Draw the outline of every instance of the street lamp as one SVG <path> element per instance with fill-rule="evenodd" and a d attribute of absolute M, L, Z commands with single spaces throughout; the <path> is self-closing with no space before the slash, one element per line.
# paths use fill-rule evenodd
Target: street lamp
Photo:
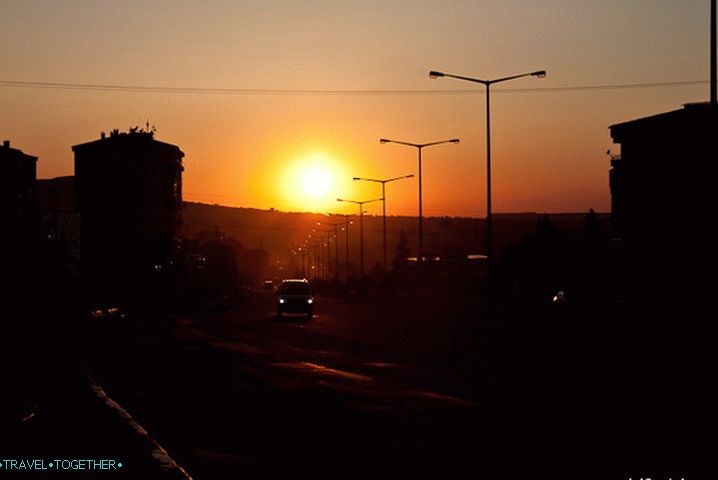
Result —
<path fill-rule="evenodd" d="M 328 231 L 313 229 L 312 232 L 319 232 L 327 234 L 326 243 L 325 242 L 324 237 L 318 235 L 320 250 L 319 262 L 318 263 L 320 276 L 323 281 L 327 279 L 328 266 L 331 262 L 331 258 L 329 245 L 330 241 L 329 233 Z M 327 253 L 325 257 L 325 245 L 327 248 Z M 318 224 L 321 222 L 317 222 Z"/>
<path fill-rule="evenodd" d="M 360 218 L 360 274 L 362 279 L 364 276 L 364 260 L 363 237 L 363 216 L 364 212 L 363 207 L 364 204 L 382 200 L 382 198 L 377 198 L 369 200 L 361 201 L 349 200 L 345 199 L 337 198 L 337 201 L 341 202 L 345 202 L 357 204 L 359 206 Z"/>
<path fill-rule="evenodd" d="M 346 214 L 328 213 L 328 215 L 332 215 L 344 217 L 345 226 L 344 231 L 345 229 L 345 268 L 346 272 L 345 281 L 349 274 L 349 225 L 354 223 L 353 221 L 349 221 L 350 214 Z"/>
<path fill-rule="evenodd" d="M 302 277 L 307 277 L 307 256 L 308 246 L 307 241 L 308 240 L 304 239 L 299 242 L 298 247 L 299 254 L 301 258 L 301 267 L 300 271 Z"/>
<path fill-rule="evenodd" d="M 461 140 L 457 139 L 453 139 L 421 144 L 385 139 L 380 139 L 380 144 L 393 143 L 417 148 L 418 152 L 418 181 L 419 201 L 418 246 L 418 254 L 417 259 L 418 263 L 423 263 L 423 220 L 422 197 L 422 149 L 426 147 L 448 143 L 458 144 Z"/>
<path fill-rule="evenodd" d="M 546 77 L 546 70 L 533 71 L 535 72 L 526 73 L 488 80 L 474 78 L 449 74 L 436 71 L 429 72 L 430 78 L 438 78 L 445 77 L 483 84 L 486 88 L 486 147 L 487 181 L 487 215 L 486 219 L 487 229 L 487 254 L 489 265 L 489 278 L 490 276 L 491 265 L 493 261 L 492 205 L 491 184 L 491 158 L 490 135 L 490 86 L 493 84 L 524 77 L 532 76 L 540 78 Z"/>
<path fill-rule="evenodd" d="M 338 227 L 343 224 L 343 222 L 333 223 L 322 223 L 321 221 L 317 221 L 317 225 L 325 225 L 334 228 L 334 242 L 335 250 L 334 273 L 334 277 L 337 281 L 339 277 L 339 270 L 338 266 L 339 262 L 338 251 Z M 329 261 L 328 263 L 331 267 L 331 256 L 329 253 Z M 330 236 L 328 242 L 331 243 Z"/>
<path fill-rule="evenodd" d="M 414 177 L 414 175 L 412 174 L 386 179 L 377 179 L 357 177 L 352 178 L 355 181 L 368 181 L 370 182 L 381 183 L 382 193 L 383 221 L 383 249 L 384 271 L 386 274 L 387 270 L 387 241 L 386 218 L 386 205 L 385 184 L 395 181 Z"/>

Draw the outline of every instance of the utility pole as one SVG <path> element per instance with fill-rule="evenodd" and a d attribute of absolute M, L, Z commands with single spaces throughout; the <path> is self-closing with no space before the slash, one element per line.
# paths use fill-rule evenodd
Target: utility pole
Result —
<path fill-rule="evenodd" d="M 717 84 L 716 57 L 716 0 L 711 0 L 710 16 L 711 16 L 710 22 L 711 26 L 710 41 L 711 41 L 710 50 L 710 55 L 711 83 L 710 85 L 711 105 L 715 106 L 718 105 Z"/>

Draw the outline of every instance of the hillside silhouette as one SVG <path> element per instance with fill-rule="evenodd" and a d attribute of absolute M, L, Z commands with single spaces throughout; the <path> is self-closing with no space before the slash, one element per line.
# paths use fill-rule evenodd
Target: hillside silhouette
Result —
<path fill-rule="evenodd" d="M 341 262 L 345 254 L 344 217 L 306 212 L 288 212 L 184 202 L 182 214 L 182 237 L 187 238 L 197 238 L 205 232 L 218 232 L 239 242 L 246 248 L 263 249 L 269 254 L 270 262 L 287 262 L 293 246 L 310 236 L 334 237 L 334 227 L 328 224 L 342 223 L 338 227 L 339 254 Z M 461 217 L 426 217 L 424 221 L 425 255 L 435 257 L 449 257 L 485 253 L 485 219 Z M 534 231 L 541 218 L 549 219 L 554 228 L 566 233 L 570 237 L 579 237 L 585 225 L 586 213 L 547 214 L 532 212 L 495 215 L 494 230 L 497 253 L 501 254 L 510 246 L 519 242 L 522 236 Z M 417 217 L 405 216 L 387 216 L 387 243 L 390 252 L 395 252 L 404 232 L 407 250 L 410 255 L 416 255 L 417 239 Z M 382 261 L 382 216 L 364 214 L 364 245 L 367 267 L 371 268 Z M 355 222 L 349 226 L 349 254 L 351 263 L 358 261 L 359 239 L 358 215 L 349 219 Z M 597 218 L 604 223 L 608 223 L 608 214 L 598 214 Z M 335 248 L 332 243 L 330 256 L 335 255 Z"/>

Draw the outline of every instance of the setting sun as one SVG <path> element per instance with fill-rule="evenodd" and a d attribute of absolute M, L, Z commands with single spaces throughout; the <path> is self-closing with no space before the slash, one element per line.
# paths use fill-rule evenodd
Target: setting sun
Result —
<path fill-rule="evenodd" d="M 301 185 L 304 192 L 308 195 L 315 197 L 319 197 L 328 193 L 332 186 L 332 179 L 330 174 L 326 169 L 319 167 L 312 167 L 304 172 L 301 177 Z"/>
<path fill-rule="evenodd" d="M 345 166 L 345 158 L 342 154 L 323 149 L 313 149 L 307 150 L 300 150 L 287 155 L 285 160 L 280 160 L 282 168 L 278 172 L 277 191 L 285 208 L 307 211 L 323 212 L 334 208 L 340 191 L 344 195 L 352 194 L 354 187 L 351 177 Z"/>

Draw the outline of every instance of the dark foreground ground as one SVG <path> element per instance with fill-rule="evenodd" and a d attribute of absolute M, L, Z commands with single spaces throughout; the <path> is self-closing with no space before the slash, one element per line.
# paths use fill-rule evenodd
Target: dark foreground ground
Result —
<path fill-rule="evenodd" d="M 272 292 L 257 289 L 232 310 L 175 315 L 142 313 L 91 319 L 79 336 L 76 364 L 98 386 L 148 433 L 140 440 L 118 424 L 127 422 L 78 393 L 47 394 L 36 419 L 4 435 L 18 456 L 38 448 L 43 454 L 70 455 L 74 452 L 128 458 L 128 469 L 97 478 L 182 478 L 182 471 L 156 466 L 158 445 L 195 479 L 262 478 L 278 476 L 440 478 L 707 478 L 710 427 L 705 415 L 711 381 L 701 333 L 663 320 L 677 315 L 645 307 L 611 309 L 522 312 L 489 317 L 475 304 L 455 298 L 436 298 L 427 293 L 365 299 L 319 296 L 314 320 L 275 317 Z M 55 392 L 85 392 L 80 374 L 56 387 Z"/>

